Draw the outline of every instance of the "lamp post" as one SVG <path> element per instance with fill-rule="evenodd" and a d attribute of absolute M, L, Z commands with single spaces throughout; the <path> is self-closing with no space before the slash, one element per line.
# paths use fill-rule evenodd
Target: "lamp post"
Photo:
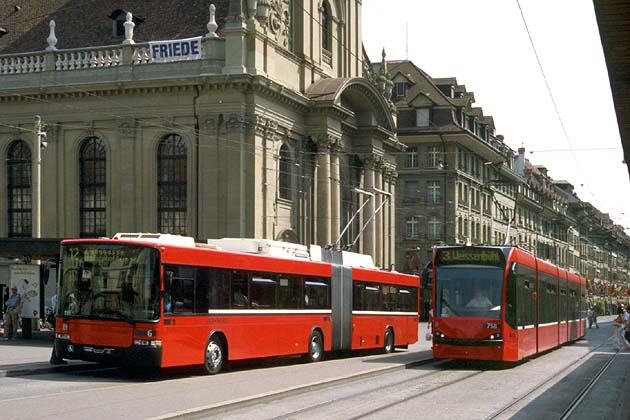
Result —
<path fill-rule="evenodd" d="M 32 236 L 35 238 L 41 238 L 41 159 L 42 149 L 46 147 L 47 143 L 41 139 L 46 138 L 46 133 L 41 131 L 42 127 L 41 117 L 38 114 L 35 118 L 34 135 L 34 150 L 33 173 L 33 229 Z"/>

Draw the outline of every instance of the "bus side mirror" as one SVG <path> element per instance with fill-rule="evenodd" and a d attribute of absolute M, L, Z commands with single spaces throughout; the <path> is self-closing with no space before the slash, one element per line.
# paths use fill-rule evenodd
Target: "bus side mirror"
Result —
<path fill-rule="evenodd" d="M 170 290 L 172 289 L 173 281 L 173 272 L 171 271 L 165 271 L 165 289 Z"/>

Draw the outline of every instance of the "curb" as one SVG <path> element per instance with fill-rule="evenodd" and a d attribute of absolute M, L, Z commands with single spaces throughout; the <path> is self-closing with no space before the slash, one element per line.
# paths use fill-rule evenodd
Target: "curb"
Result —
<path fill-rule="evenodd" d="M 0 377 L 19 377 L 43 374 L 54 373 L 78 371 L 89 370 L 93 369 L 99 364 L 86 364 L 82 363 L 80 364 L 54 365 L 37 367 L 37 366 L 14 369 L 0 369 Z"/>

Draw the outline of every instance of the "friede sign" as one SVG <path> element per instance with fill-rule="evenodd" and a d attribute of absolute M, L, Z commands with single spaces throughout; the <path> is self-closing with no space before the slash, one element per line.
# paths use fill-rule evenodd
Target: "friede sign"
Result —
<path fill-rule="evenodd" d="M 196 37 L 194 38 L 182 39 L 178 40 L 164 41 L 149 42 L 150 52 L 151 52 L 152 62 L 169 62 L 201 59 L 201 37 Z"/>

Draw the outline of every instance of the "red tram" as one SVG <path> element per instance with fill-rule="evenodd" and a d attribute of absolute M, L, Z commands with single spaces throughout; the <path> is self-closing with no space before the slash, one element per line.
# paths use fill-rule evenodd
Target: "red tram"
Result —
<path fill-rule="evenodd" d="M 511 246 L 441 246 L 434 248 L 432 260 L 433 280 L 433 354 L 435 358 L 508 361 L 513 362 L 582 338 L 585 332 L 586 318 L 586 282 L 585 278 L 544 261 L 517 247 Z"/>
<path fill-rule="evenodd" d="M 370 257 L 315 248 L 320 256 L 312 258 L 305 246 L 272 241 L 231 239 L 208 241 L 214 244 L 196 244 L 193 238 L 155 234 L 118 234 L 112 239 L 64 240 L 61 245 L 58 309 L 56 325 L 55 351 L 59 357 L 138 366 L 167 367 L 200 364 L 211 374 L 218 373 L 227 361 L 272 356 L 303 354 L 311 361 L 319 361 L 325 351 L 379 348 L 389 352 L 417 341 L 419 277 L 369 267 Z"/>

